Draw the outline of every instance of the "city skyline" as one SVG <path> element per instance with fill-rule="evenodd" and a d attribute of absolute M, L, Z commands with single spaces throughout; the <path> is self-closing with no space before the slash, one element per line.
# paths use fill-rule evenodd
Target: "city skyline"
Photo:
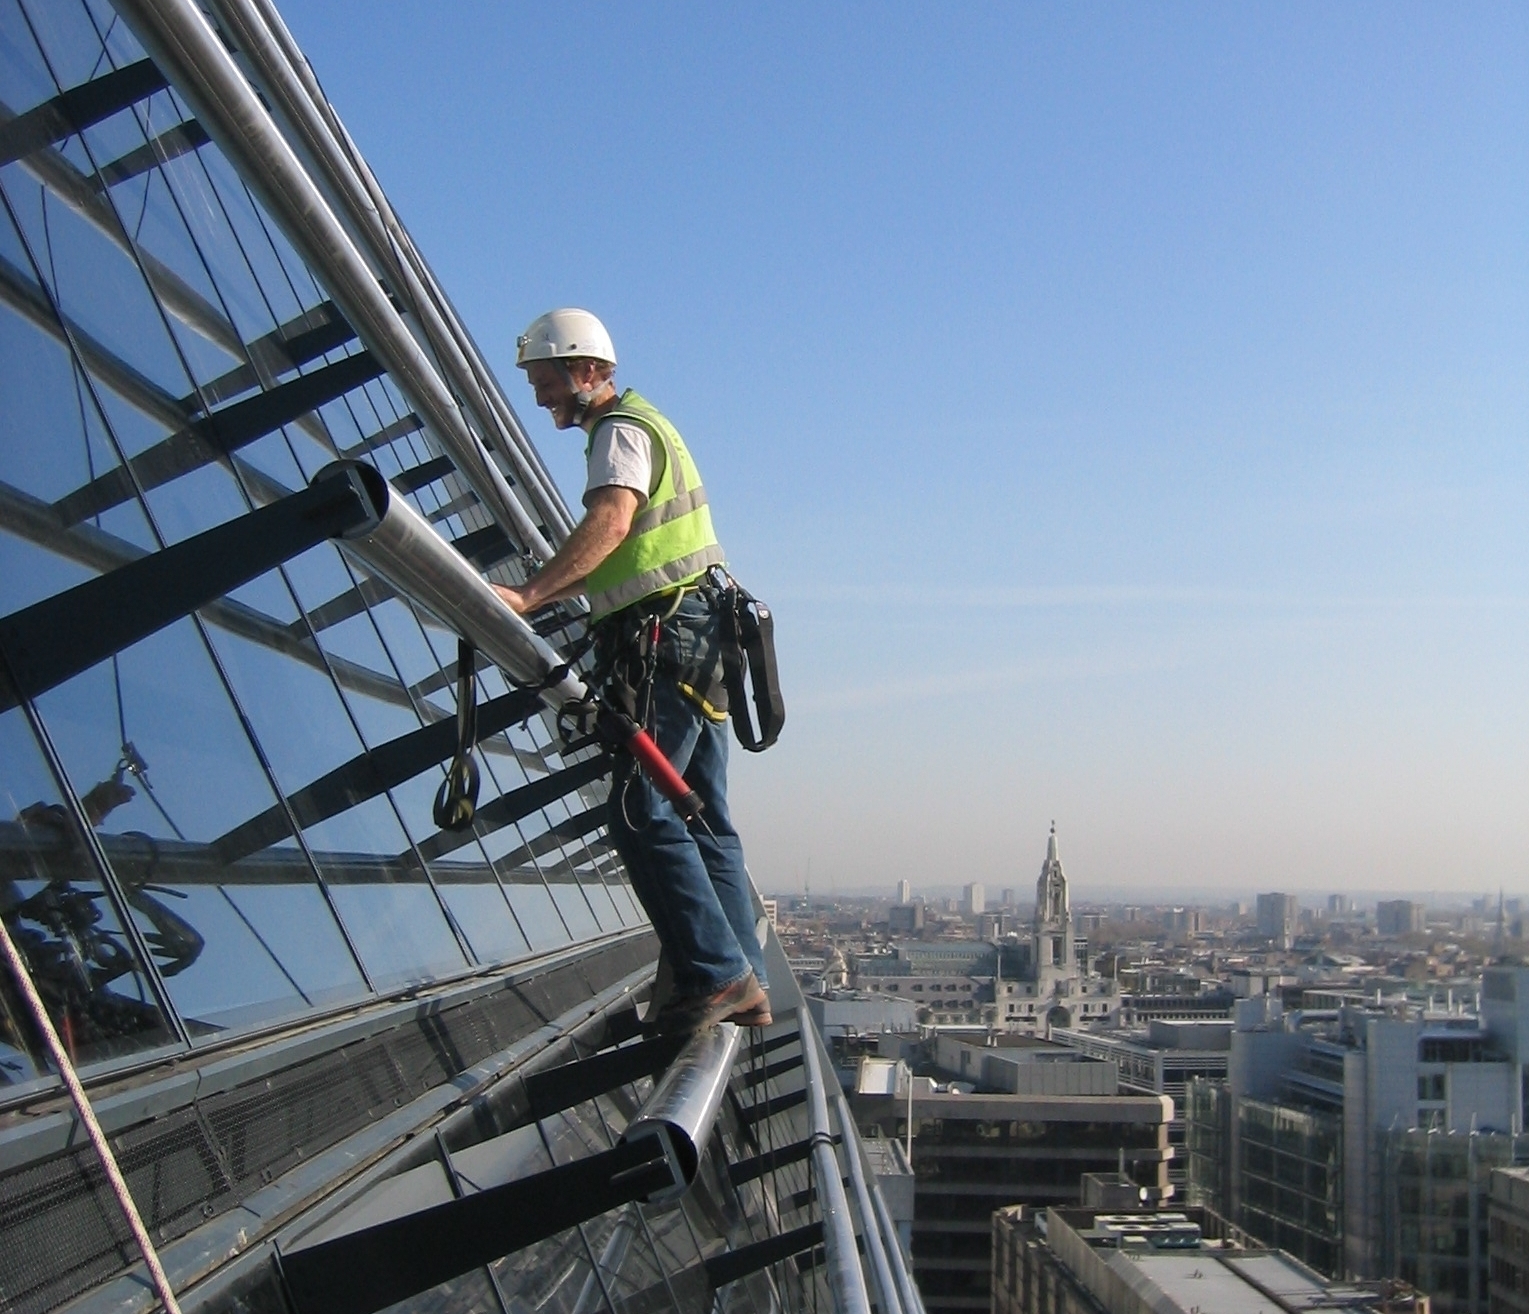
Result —
<path fill-rule="evenodd" d="M 782 887 L 807 865 L 848 891 L 938 868 L 955 882 L 1022 883 L 1048 819 L 1058 817 L 1077 878 L 1157 890 L 1216 886 L 1408 892 L 1466 881 L 1491 890 L 1529 877 L 1529 704 L 1520 661 L 1529 635 L 1525 355 L 1529 352 L 1529 15 L 1515 5 L 1274 7 L 992 11 L 976 24 L 907 5 L 739 12 L 594 8 L 590 33 L 650 72 L 640 94 L 570 68 L 563 16 L 514 6 L 392 4 L 386 20 L 351 0 L 288 15 L 323 84 L 485 351 L 571 502 L 577 502 L 580 444 L 537 413 L 512 363 L 514 335 L 551 304 L 588 304 L 613 328 L 624 381 L 666 408 L 696 451 L 736 573 L 775 609 L 789 722 L 775 751 L 736 759 L 734 801 L 759 883 Z"/>

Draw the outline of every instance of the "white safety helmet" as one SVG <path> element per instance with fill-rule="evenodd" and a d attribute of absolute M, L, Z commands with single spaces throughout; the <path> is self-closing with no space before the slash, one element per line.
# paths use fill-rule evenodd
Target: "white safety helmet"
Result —
<path fill-rule="evenodd" d="M 535 360 L 563 360 L 571 358 L 589 358 L 605 362 L 613 366 L 617 363 L 614 347 L 608 332 L 598 318 L 586 310 L 575 308 L 565 308 L 552 311 L 537 318 L 517 340 L 517 366 L 523 368 Z"/>

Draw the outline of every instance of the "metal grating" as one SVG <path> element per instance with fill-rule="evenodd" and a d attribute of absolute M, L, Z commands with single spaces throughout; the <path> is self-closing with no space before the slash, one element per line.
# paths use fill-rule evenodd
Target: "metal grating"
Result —
<path fill-rule="evenodd" d="M 213 1142 L 195 1107 L 177 1111 L 145 1126 L 133 1128 L 113 1139 L 120 1165 L 152 1235 L 160 1242 L 173 1240 L 221 1210 L 228 1203 L 233 1186 L 226 1171 L 221 1148 Z"/>
<path fill-rule="evenodd" d="M 502 1049 L 653 959 L 654 943 L 646 936 L 489 995 L 423 1017 L 338 1051 L 318 1056 L 245 1087 L 214 1096 L 113 1137 L 113 1144 L 140 1210 L 157 1241 L 180 1237 L 304 1160 Z M 74 1151 L 0 1175 L 0 1218 L 5 1219 L 6 1245 L 0 1248 L 0 1310 L 7 1314 L 43 1314 L 124 1269 L 137 1253 L 92 1153 Z"/>
<path fill-rule="evenodd" d="M 92 1151 L 70 1153 L 8 1174 L 0 1182 L 0 1217 L 5 1219 L 6 1244 L 0 1248 L 0 1303 L 8 1314 L 42 1314 L 124 1268 L 132 1248 L 131 1235 L 105 1185 L 104 1176 Z"/>

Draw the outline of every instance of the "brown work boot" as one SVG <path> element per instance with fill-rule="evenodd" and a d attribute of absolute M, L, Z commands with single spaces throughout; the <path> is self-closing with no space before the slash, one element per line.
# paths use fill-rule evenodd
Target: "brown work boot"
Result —
<path fill-rule="evenodd" d="M 751 971 L 746 976 L 712 994 L 673 998 L 657 1015 L 656 1028 L 660 1034 L 679 1035 L 695 1033 L 730 1019 L 735 1013 L 756 1008 L 768 998 Z"/>
<path fill-rule="evenodd" d="M 752 1007 L 741 1010 L 729 1016 L 726 1020 L 741 1027 L 768 1027 L 773 1025 L 773 1018 L 767 994 L 762 993 L 762 999 L 760 1003 Z"/>

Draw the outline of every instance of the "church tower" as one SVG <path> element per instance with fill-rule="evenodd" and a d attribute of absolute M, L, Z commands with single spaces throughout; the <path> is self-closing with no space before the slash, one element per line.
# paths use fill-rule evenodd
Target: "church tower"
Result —
<path fill-rule="evenodd" d="M 1072 919 L 1066 879 L 1058 852 L 1056 829 L 1053 821 L 1048 841 L 1047 853 L 1038 882 L 1032 936 L 1032 960 L 1039 995 L 1049 994 L 1055 982 L 1075 980 L 1078 976 Z"/>

